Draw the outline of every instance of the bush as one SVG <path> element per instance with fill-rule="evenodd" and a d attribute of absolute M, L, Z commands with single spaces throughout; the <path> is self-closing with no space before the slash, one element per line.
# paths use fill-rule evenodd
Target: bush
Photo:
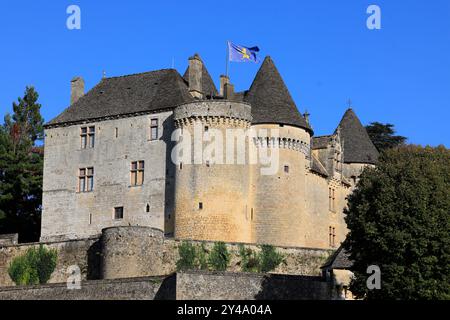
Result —
<path fill-rule="evenodd" d="M 249 248 L 245 248 L 244 245 L 240 245 L 239 248 L 239 254 L 241 258 L 241 268 L 243 272 L 258 272 L 260 264 L 260 260 L 258 254 Z"/>
<path fill-rule="evenodd" d="M 208 260 L 209 260 L 209 264 L 214 271 L 226 271 L 227 268 L 230 261 L 230 255 L 225 244 L 222 242 L 216 242 L 212 250 Z"/>
<path fill-rule="evenodd" d="M 178 271 L 191 270 L 195 268 L 196 249 L 195 246 L 188 242 L 184 242 L 178 247 L 179 255 L 179 259 L 176 264 L 177 269 Z"/>
<path fill-rule="evenodd" d="M 57 256 L 57 251 L 53 249 L 49 250 L 40 244 L 39 248 L 31 248 L 23 255 L 15 258 L 11 263 L 8 270 L 8 273 L 13 282 L 17 285 L 35 285 L 47 283 L 56 266 Z"/>
<path fill-rule="evenodd" d="M 201 246 L 197 248 L 197 265 L 200 270 L 208 270 L 208 264 L 207 251 L 203 242 Z"/>
<path fill-rule="evenodd" d="M 279 253 L 277 252 L 273 246 L 267 245 L 263 245 L 261 249 L 261 251 L 259 255 L 259 262 L 260 262 L 258 271 L 262 273 L 266 273 L 275 270 L 283 261 L 283 256 Z"/>

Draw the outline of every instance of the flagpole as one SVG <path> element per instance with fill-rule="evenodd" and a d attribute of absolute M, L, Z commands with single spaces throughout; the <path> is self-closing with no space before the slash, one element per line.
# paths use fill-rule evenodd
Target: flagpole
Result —
<path fill-rule="evenodd" d="M 227 41 L 226 45 L 227 43 L 226 64 L 226 76 L 228 79 L 229 75 L 229 41 Z"/>

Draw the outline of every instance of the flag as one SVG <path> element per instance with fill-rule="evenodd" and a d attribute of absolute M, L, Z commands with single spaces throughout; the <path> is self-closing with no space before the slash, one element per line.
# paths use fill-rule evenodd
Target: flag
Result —
<path fill-rule="evenodd" d="M 251 62 L 258 63 L 259 61 L 257 54 L 260 50 L 257 46 L 251 48 L 239 45 L 234 44 L 230 42 L 228 42 L 229 57 L 229 61 L 236 62 Z"/>

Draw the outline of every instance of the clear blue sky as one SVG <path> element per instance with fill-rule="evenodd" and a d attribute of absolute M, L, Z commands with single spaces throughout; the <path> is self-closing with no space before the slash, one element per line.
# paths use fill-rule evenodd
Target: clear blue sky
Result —
<path fill-rule="evenodd" d="M 225 43 L 228 39 L 243 45 L 260 45 L 262 55 L 272 56 L 301 112 L 307 108 L 317 135 L 332 133 L 347 107 L 347 100 L 351 98 L 355 110 L 364 124 L 374 121 L 394 123 L 400 135 L 408 136 L 410 143 L 450 146 L 449 126 L 450 110 L 450 0 L 368 1 L 361 0 L 343 1 L 286 1 L 282 0 L 272 1 L 118 1 L 84 0 L 32 1 L 16 0 L 0 2 L 0 117 L 11 110 L 11 105 L 23 92 L 26 85 L 34 85 L 40 94 L 45 120 L 50 120 L 68 106 L 71 78 L 76 75 L 84 76 L 88 88 L 93 87 L 101 78 L 104 69 L 109 77 L 171 67 L 173 58 L 179 73 L 185 72 L 187 58 L 195 52 L 199 52 L 216 82 L 225 69 Z M 259 66 L 254 64 L 231 64 L 231 79 L 239 91 L 249 87 Z M 370 30 L 366 28 L 366 9 L 371 4 L 378 4 L 382 11 L 382 30 Z M 71 30 L 66 29 L 66 8 L 73 3 L 81 7 L 82 30 Z"/>

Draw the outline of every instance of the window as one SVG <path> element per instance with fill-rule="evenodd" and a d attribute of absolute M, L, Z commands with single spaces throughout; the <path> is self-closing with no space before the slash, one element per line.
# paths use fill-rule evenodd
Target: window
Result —
<path fill-rule="evenodd" d="M 204 131 L 207 132 L 209 132 L 209 127 L 207 126 L 206 125 Z"/>
<path fill-rule="evenodd" d="M 86 149 L 87 147 L 92 148 L 94 148 L 95 144 L 95 126 L 90 126 L 92 127 L 83 127 L 82 126 L 80 135 L 81 139 L 81 149 Z"/>
<path fill-rule="evenodd" d="M 206 162 L 206 166 L 209 167 L 210 167 L 210 162 L 208 159 Z"/>
<path fill-rule="evenodd" d="M 144 181 L 144 170 L 145 168 L 144 161 L 137 161 L 131 163 L 131 185 L 134 186 L 139 186 L 143 185 Z"/>
<path fill-rule="evenodd" d="M 151 135 L 150 140 L 153 141 L 157 140 L 158 138 L 158 119 L 152 119 L 151 122 Z"/>
<path fill-rule="evenodd" d="M 333 188 L 329 188 L 329 210 L 335 212 L 335 189 Z"/>
<path fill-rule="evenodd" d="M 284 166 L 284 171 L 285 173 L 289 173 L 289 166 Z"/>
<path fill-rule="evenodd" d="M 181 162 L 179 167 L 181 171 L 183 168 L 183 163 Z"/>
<path fill-rule="evenodd" d="M 146 207 L 146 212 L 149 213 L 150 211 L 150 206 L 148 203 Z"/>
<path fill-rule="evenodd" d="M 333 227 L 329 227 L 329 246 L 331 247 L 335 247 L 336 243 L 336 229 Z"/>
<path fill-rule="evenodd" d="M 87 127 L 83 127 L 85 128 L 81 128 L 81 132 L 80 136 L 81 140 L 81 149 L 86 149 L 87 145 Z"/>
<path fill-rule="evenodd" d="M 118 207 L 114 208 L 114 219 L 117 220 L 122 220 L 124 216 L 124 208 L 122 207 Z"/>
<path fill-rule="evenodd" d="M 89 225 L 92 225 L 92 214 L 89 214 Z"/>
<path fill-rule="evenodd" d="M 89 192 L 93 191 L 94 183 L 94 168 L 82 168 L 84 169 L 79 169 L 79 179 L 78 190 L 80 193 L 85 192 Z"/>
<path fill-rule="evenodd" d="M 199 204 L 199 210 L 203 210 L 203 204 L 201 201 Z"/>
<path fill-rule="evenodd" d="M 115 131 L 115 138 L 118 138 L 119 132 L 119 130 L 116 126 Z"/>

